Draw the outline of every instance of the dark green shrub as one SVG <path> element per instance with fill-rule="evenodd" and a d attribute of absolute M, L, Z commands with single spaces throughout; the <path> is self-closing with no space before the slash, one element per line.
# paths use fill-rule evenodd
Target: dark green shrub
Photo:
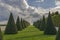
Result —
<path fill-rule="evenodd" d="M 14 19 L 12 13 L 10 13 L 10 15 L 7 25 L 5 30 L 5 34 L 16 34 L 17 32 L 17 28 L 15 24 Z"/>
<path fill-rule="evenodd" d="M 45 30 L 44 29 L 44 34 L 47 35 L 55 35 L 57 31 L 56 30 L 52 21 L 51 15 L 49 11 L 49 13 L 47 21 L 47 26 Z"/>
<path fill-rule="evenodd" d="M 40 26 L 41 31 L 44 31 L 46 27 L 45 16 L 43 16 L 43 19 L 41 21 L 41 28 Z"/>
<path fill-rule="evenodd" d="M 57 11 L 56 10 L 55 15 L 58 15 L 60 13 Z"/>
<path fill-rule="evenodd" d="M 19 15 L 16 22 L 16 24 L 18 31 L 20 30 L 21 32 L 22 29 L 19 17 Z"/>

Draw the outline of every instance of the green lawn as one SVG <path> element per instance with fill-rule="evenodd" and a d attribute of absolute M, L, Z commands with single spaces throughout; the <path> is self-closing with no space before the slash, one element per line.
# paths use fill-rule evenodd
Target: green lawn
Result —
<path fill-rule="evenodd" d="M 40 31 L 36 28 L 34 26 L 31 26 L 27 27 L 27 28 L 23 30 L 18 32 L 18 34 L 10 35 L 4 35 L 4 40 L 55 40 L 55 35 L 44 35 L 42 31 Z"/>

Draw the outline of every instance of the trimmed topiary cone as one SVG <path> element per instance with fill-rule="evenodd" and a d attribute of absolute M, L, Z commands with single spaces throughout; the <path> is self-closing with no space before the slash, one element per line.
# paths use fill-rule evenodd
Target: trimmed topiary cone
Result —
<path fill-rule="evenodd" d="M 51 15 L 49 11 L 49 13 L 47 21 L 47 26 L 45 30 L 44 29 L 44 34 L 47 35 L 56 35 L 57 31 L 52 21 Z"/>
<path fill-rule="evenodd" d="M 16 25 L 15 24 L 14 19 L 12 13 L 10 13 L 10 15 L 7 25 L 5 30 L 5 34 L 16 34 L 18 32 L 17 29 Z"/>
<path fill-rule="evenodd" d="M 16 24 L 18 31 L 21 31 L 22 29 L 21 23 L 19 17 L 19 15 L 16 22 Z"/>

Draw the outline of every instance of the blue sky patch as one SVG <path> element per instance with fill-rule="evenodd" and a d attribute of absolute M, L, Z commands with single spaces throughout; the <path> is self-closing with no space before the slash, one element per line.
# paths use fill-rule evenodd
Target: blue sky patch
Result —
<path fill-rule="evenodd" d="M 50 8 L 57 6 L 55 5 L 55 0 L 45 0 L 43 2 L 38 2 L 39 0 L 28 0 L 27 2 L 28 2 L 28 3 L 30 6 L 35 6 L 35 7 Z M 41 0 L 40 0 L 41 1 Z M 36 2 L 37 1 L 37 2 Z"/>

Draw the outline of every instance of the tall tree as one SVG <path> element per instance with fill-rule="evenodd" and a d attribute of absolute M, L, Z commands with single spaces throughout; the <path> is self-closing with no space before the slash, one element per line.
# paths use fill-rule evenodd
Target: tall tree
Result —
<path fill-rule="evenodd" d="M 47 26 L 45 30 L 44 29 L 44 34 L 49 35 L 55 35 L 57 31 L 56 30 L 52 21 L 51 15 L 49 11 L 49 13 L 47 21 Z"/>
<path fill-rule="evenodd" d="M 22 29 L 20 22 L 19 15 L 16 22 L 16 24 L 18 31 L 21 31 Z"/>
<path fill-rule="evenodd" d="M 10 15 L 7 25 L 5 30 L 5 34 L 16 34 L 17 32 L 17 28 L 14 21 L 13 14 L 11 12 Z"/>
<path fill-rule="evenodd" d="M 44 15 L 41 23 L 41 31 L 44 31 L 46 27 L 45 18 L 45 17 Z"/>
<path fill-rule="evenodd" d="M 23 23 L 23 19 L 21 17 L 21 26 L 23 30 L 24 28 Z"/>

